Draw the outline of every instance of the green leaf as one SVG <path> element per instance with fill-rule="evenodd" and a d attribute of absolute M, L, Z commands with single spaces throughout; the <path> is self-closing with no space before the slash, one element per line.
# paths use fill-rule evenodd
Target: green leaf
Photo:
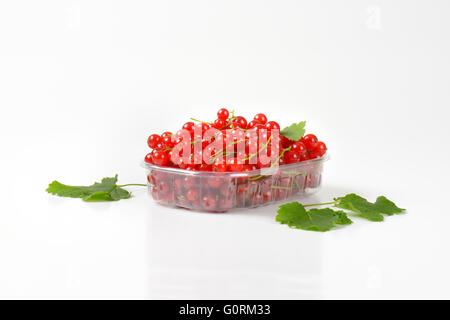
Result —
<path fill-rule="evenodd" d="M 287 224 L 288 226 L 311 231 L 327 231 L 333 228 L 337 224 L 350 224 L 352 222 L 343 211 L 335 211 L 329 208 L 319 209 L 312 209 L 307 212 L 304 206 L 297 202 L 290 202 L 292 203 L 287 203 L 280 206 L 275 220 L 283 224 Z"/>
<path fill-rule="evenodd" d="M 383 221 L 384 217 L 375 207 L 374 209 L 374 204 L 369 202 L 365 199 L 353 193 L 351 194 L 347 194 L 346 196 L 335 199 L 340 202 L 336 203 L 336 207 L 349 210 L 357 213 L 361 216 L 371 221 Z"/>
<path fill-rule="evenodd" d="M 283 129 L 280 133 L 284 136 L 290 140 L 295 141 L 297 141 L 301 139 L 305 133 L 305 129 L 304 129 L 306 122 L 307 121 L 303 121 L 298 123 L 294 123 L 287 127 Z"/>
<path fill-rule="evenodd" d="M 90 186 L 71 186 L 63 184 L 57 181 L 50 183 L 46 191 L 49 193 L 63 197 L 81 198 L 85 201 L 89 202 L 108 201 L 113 201 L 130 198 L 131 194 L 126 190 L 121 188 L 116 185 L 118 178 L 117 174 L 115 177 L 111 177 L 103 178 L 100 183 L 96 182 Z"/>
<path fill-rule="evenodd" d="M 397 207 L 395 204 L 383 196 L 378 197 L 375 203 L 372 203 L 361 197 L 353 193 L 351 194 L 347 194 L 346 196 L 334 199 L 337 201 L 336 207 L 349 210 L 357 213 L 361 216 L 371 221 L 383 221 L 384 217 L 382 214 L 392 215 L 398 213 L 404 212 L 405 210 Z"/>
<path fill-rule="evenodd" d="M 402 213 L 406 210 L 405 209 L 399 208 L 391 201 L 384 196 L 379 196 L 376 200 L 375 205 L 374 203 L 375 208 L 384 214 L 389 215 L 397 214 Z"/>
<path fill-rule="evenodd" d="M 336 224 L 345 225 L 351 224 L 354 222 L 350 219 L 349 219 L 347 215 L 344 211 L 340 210 L 338 211 L 334 211 L 335 214 L 337 218 L 335 221 Z"/>
<path fill-rule="evenodd" d="M 113 200 L 110 193 L 101 191 L 97 192 L 95 192 L 83 198 L 84 201 L 91 202 L 114 201 Z"/>

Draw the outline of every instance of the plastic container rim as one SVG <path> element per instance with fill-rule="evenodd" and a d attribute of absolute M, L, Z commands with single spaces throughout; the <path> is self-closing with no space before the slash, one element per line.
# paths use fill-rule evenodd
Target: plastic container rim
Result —
<path fill-rule="evenodd" d="M 259 175 L 262 173 L 265 175 L 277 172 L 281 168 L 286 169 L 299 167 L 310 164 L 325 162 L 329 160 L 330 157 L 327 152 L 326 154 L 319 158 L 313 159 L 285 165 L 253 170 L 249 171 L 241 172 L 229 172 L 231 171 L 223 172 L 201 171 L 194 171 L 183 169 L 170 167 L 166 167 L 150 164 L 144 161 L 141 161 L 141 166 L 147 169 L 152 169 L 164 172 L 184 174 L 190 175 L 205 176 L 222 176 L 226 175 L 230 177 L 246 177 L 250 176 Z"/>

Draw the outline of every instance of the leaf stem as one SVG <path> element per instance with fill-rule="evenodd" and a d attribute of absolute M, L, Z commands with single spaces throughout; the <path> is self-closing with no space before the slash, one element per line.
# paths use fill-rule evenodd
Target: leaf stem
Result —
<path fill-rule="evenodd" d="M 117 187 L 121 187 L 132 186 L 147 186 L 147 184 L 125 184 L 123 185 L 117 185 Z"/>
<path fill-rule="evenodd" d="M 317 206 L 327 205 L 334 204 L 338 203 L 340 201 L 335 201 L 331 202 L 323 203 L 311 204 L 303 205 L 304 207 Z"/>

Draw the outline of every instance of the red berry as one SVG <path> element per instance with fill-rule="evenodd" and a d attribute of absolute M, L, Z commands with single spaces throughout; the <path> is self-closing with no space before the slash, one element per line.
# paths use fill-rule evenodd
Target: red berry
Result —
<path fill-rule="evenodd" d="M 206 131 L 211 128 L 210 127 L 207 123 L 202 123 L 204 122 L 200 123 L 199 123 L 195 125 L 196 128 L 195 129 L 202 133 L 202 134 L 206 132 Z"/>
<path fill-rule="evenodd" d="M 292 151 L 287 151 L 284 155 L 288 163 L 295 163 L 300 161 L 300 155 L 298 153 L 291 150 Z"/>
<path fill-rule="evenodd" d="M 165 146 L 169 148 L 173 148 L 174 146 L 174 142 L 172 140 L 172 136 L 167 136 L 169 135 L 162 137 L 162 142 Z"/>
<path fill-rule="evenodd" d="M 151 164 L 153 163 L 152 158 L 152 153 L 153 152 L 149 153 L 146 155 L 144 160 L 146 160 L 144 161 Z"/>
<path fill-rule="evenodd" d="M 208 194 L 202 197 L 202 204 L 203 208 L 209 211 L 211 211 L 215 210 L 217 205 L 217 201 L 216 197 L 210 194 Z"/>
<path fill-rule="evenodd" d="M 227 170 L 227 165 L 223 163 L 219 163 L 219 161 L 214 161 L 213 168 L 212 166 L 212 171 L 217 172 L 226 172 Z M 215 159 L 218 160 L 220 159 Z"/>
<path fill-rule="evenodd" d="M 204 164 L 200 164 L 197 169 L 199 171 L 212 171 L 212 165 L 206 164 L 202 163 Z"/>
<path fill-rule="evenodd" d="M 169 156 L 168 153 L 158 150 L 154 150 L 152 154 L 152 159 L 154 164 L 161 166 L 163 166 L 167 164 L 169 160 Z"/>
<path fill-rule="evenodd" d="M 318 141 L 317 137 L 313 134 L 308 134 L 301 138 L 301 140 L 305 145 L 308 149 L 315 143 Z"/>
<path fill-rule="evenodd" d="M 192 131 L 195 125 L 194 122 L 186 122 L 182 127 L 182 129 L 190 131 Z"/>
<path fill-rule="evenodd" d="M 220 177 L 216 177 L 212 176 L 214 177 L 208 177 L 207 180 L 208 185 L 212 188 L 218 188 L 222 185 L 223 181 Z"/>
<path fill-rule="evenodd" d="M 254 121 L 256 121 L 261 124 L 263 124 L 263 125 L 267 123 L 267 118 L 264 114 L 260 113 L 258 114 L 256 114 L 254 118 Z"/>
<path fill-rule="evenodd" d="M 216 119 L 213 124 L 212 127 L 217 129 L 219 130 L 224 129 L 227 125 L 227 121 L 222 119 Z"/>
<path fill-rule="evenodd" d="M 283 157 L 279 159 L 279 164 L 280 166 L 286 164 L 287 164 L 286 158 L 284 157 Z"/>
<path fill-rule="evenodd" d="M 165 145 L 162 141 L 160 142 L 159 143 L 155 145 L 154 150 L 163 151 L 167 148 L 166 147 Z"/>
<path fill-rule="evenodd" d="M 304 154 L 306 151 L 306 147 L 302 142 L 298 141 L 296 142 L 294 142 L 291 146 L 291 151 L 298 153 L 300 156 Z"/>
<path fill-rule="evenodd" d="M 253 120 L 251 121 L 247 124 L 247 129 L 251 129 L 253 128 L 258 124 L 260 123 L 254 120 Z"/>
<path fill-rule="evenodd" d="M 197 181 L 196 177 L 186 175 L 183 179 L 183 184 L 186 190 L 193 188 L 197 183 Z"/>
<path fill-rule="evenodd" d="M 280 135 L 280 142 L 283 148 L 286 148 L 290 146 L 294 141 L 288 139 L 287 137 Z"/>
<path fill-rule="evenodd" d="M 163 132 L 165 133 L 161 134 L 161 138 L 163 139 L 167 137 L 172 137 L 173 134 L 170 132 Z"/>
<path fill-rule="evenodd" d="M 227 162 L 229 171 L 234 172 L 239 172 L 243 171 L 244 166 L 243 164 L 240 160 L 236 158 L 234 158 L 227 160 Z"/>
<path fill-rule="evenodd" d="M 217 115 L 218 119 L 227 120 L 229 116 L 229 111 L 225 108 L 221 108 L 217 113 Z"/>
<path fill-rule="evenodd" d="M 238 128 L 246 129 L 247 127 L 247 121 L 244 117 L 240 116 L 238 116 L 232 119 L 232 123 L 234 126 L 235 127 L 240 127 Z"/>
<path fill-rule="evenodd" d="M 156 145 L 162 141 L 161 137 L 160 136 L 156 134 L 153 134 L 149 136 L 147 142 L 149 147 L 153 149 Z"/>
<path fill-rule="evenodd" d="M 327 148 L 324 142 L 319 141 L 312 145 L 312 149 L 314 153 L 318 155 L 319 157 L 323 156 L 326 152 Z"/>
<path fill-rule="evenodd" d="M 187 199 L 192 202 L 194 202 L 198 200 L 199 198 L 199 193 L 197 189 L 189 189 L 186 194 Z"/>
<path fill-rule="evenodd" d="M 268 130 L 272 130 L 275 129 L 280 130 L 280 127 L 278 123 L 274 121 L 270 121 L 265 124 L 265 128 Z"/>

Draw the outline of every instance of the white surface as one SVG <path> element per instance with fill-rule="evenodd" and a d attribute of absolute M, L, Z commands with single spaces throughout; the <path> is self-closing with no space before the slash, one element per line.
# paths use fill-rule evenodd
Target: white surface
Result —
<path fill-rule="evenodd" d="M 0 140 L 2 147 L 0 174 L 0 298 L 450 298 L 448 287 L 450 283 L 448 184 L 450 77 L 450 26 L 448 1 L 360 1 L 3 1 L 0 6 Z M 304 202 L 325 201 L 354 190 L 372 200 L 382 193 L 408 209 L 407 215 L 389 217 L 381 224 L 355 218 L 355 224 L 326 234 L 294 230 L 273 221 L 277 206 L 218 215 L 205 214 L 165 208 L 154 204 L 143 189 L 131 188 L 135 198 L 114 203 L 90 203 L 47 195 L 44 190 L 54 178 L 69 184 L 86 184 L 118 172 L 121 183 L 145 182 L 145 176 L 138 164 L 147 151 L 146 138 L 150 133 L 177 129 L 190 116 L 211 120 L 219 106 L 231 107 L 248 118 L 261 111 L 285 125 L 306 119 L 308 128 L 327 143 L 332 159 L 326 165 L 323 191 Z"/>

